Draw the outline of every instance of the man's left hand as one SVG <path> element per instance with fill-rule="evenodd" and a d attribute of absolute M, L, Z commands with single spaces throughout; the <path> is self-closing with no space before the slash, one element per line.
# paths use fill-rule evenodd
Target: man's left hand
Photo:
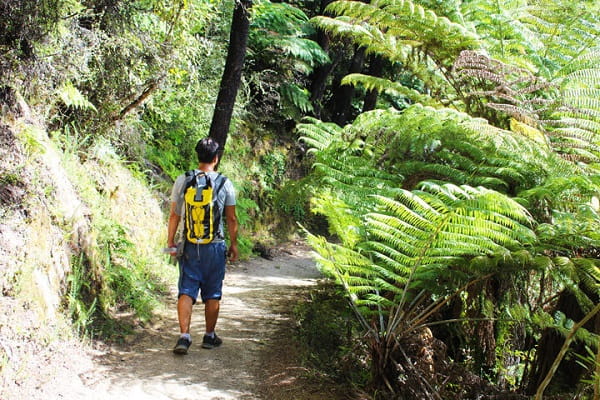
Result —
<path fill-rule="evenodd" d="M 238 260 L 238 250 L 237 245 L 230 245 L 227 254 L 230 262 L 234 262 Z"/>

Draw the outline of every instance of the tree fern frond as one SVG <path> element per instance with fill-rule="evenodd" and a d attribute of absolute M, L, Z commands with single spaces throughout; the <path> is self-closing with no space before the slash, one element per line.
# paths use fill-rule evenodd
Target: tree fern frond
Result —
<path fill-rule="evenodd" d="M 325 16 L 317 16 L 312 19 L 313 23 L 334 36 L 351 36 L 355 38 L 359 44 L 366 43 L 368 39 L 372 39 L 373 35 L 368 28 L 360 24 L 356 24 L 351 18 L 333 18 Z"/>
<path fill-rule="evenodd" d="M 564 128 L 553 128 L 549 135 L 564 138 L 568 138 L 572 139 L 576 141 L 580 141 L 581 146 L 589 146 L 589 144 L 596 136 L 594 132 L 584 129 L 576 127 L 568 127 Z M 560 123 L 560 120 L 556 121 Z"/>
<path fill-rule="evenodd" d="M 281 49 L 283 53 L 297 60 L 302 61 L 310 68 L 301 68 L 297 63 L 296 66 L 301 72 L 308 73 L 312 72 L 312 67 L 328 63 L 330 60 L 326 52 L 314 41 L 294 36 L 282 36 L 277 39 L 277 46 Z"/>
<path fill-rule="evenodd" d="M 572 59 L 559 70 L 556 74 L 558 79 L 562 79 L 564 83 L 569 83 L 570 78 L 580 76 L 584 81 L 588 80 L 586 75 L 590 74 L 592 75 L 596 74 L 598 63 L 600 59 L 600 50 L 592 47 L 581 53 L 576 57 Z M 583 71 L 579 74 L 577 71 Z"/>
<path fill-rule="evenodd" d="M 283 34 L 291 34 L 297 31 L 299 26 L 308 21 L 308 17 L 301 9 L 285 3 L 275 3 L 268 1 L 264 2 L 259 2 L 251 8 L 251 26 L 254 28 L 262 28 L 279 32 Z"/>
<path fill-rule="evenodd" d="M 262 59 L 261 63 L 270 64 L 293 63 L 296 70 L 305 73 L 310 73 L 314 67 L 330 62 L 328 54 L 314 41 L 307 37 L 306 28 L 309 24 L 308 16 L 299 8 L 287 3 L 277 3 L 269 1 L 260 1 L 251 8 L 251 16 L 248 39 L 250 54 Z M 276 71 L 282 68 L 277 66 Z"/>
<path fill-rule="evenodd" d="M 374 90 L 394 96 L 400 96 L 408 98 L 413 102 L 425 105 L 439 105 L 439 102 L 434 100 L 429 96 L 407 87 L 398 82 L 391 81 L 387 79 L 356 73 L 347 75 L 343 78 L 341 83 L 356 86 L 361 86 L 368 90 Z"/>
<path fill-rule="evenodd" d="M 435 218 L 439 217 L 439 212 L 432 207 L 422 199 L 411 192 L 406 190 L 400 190 L 397 196 L 397 200 L 392 199 L 382 196 L 374 195 L 372 196 L 376 201 L 387 209 L 391 211 L 396 215 L 406 220 L 411 224 L 424 229 L 431 228 L 431 223 L 428 219 L 423 217 L 422 215 L 426 215 L 430 218 Z"/>
<path fill-rule="evenodd" d="M 391 61 L 401 63 L 423 82 L 437 82 L 450 88 L 445 76 L 440 71 L 440 66 L 448 68 L 460 50 L 479 47 L 476 35 L 466 30 L 462 25 L 455 23 L 444 17 L 438 17 L 434 12 L 408 0 L 400 0 L 392 2 L 367 3 L 352 1 L 335 1 L 328 5 L 327 11 L 336 17 L 317 17 L 313 19 L 314 23 L 331 34 L 349 38 L 368 53 L 374 53 Z M 384 88 L 390 93 L 430 104 L 435 104 L 430 99 L 396 84 Z M 420 55 L 416 58 L 414 49 Z M 350 77 L 349 81 L 360 78 Z M 439 37 L 444 37 L 445 41 L 440 41 Z"/>
<path fill-rule="evenodd" d="M 560 111 L 555 114 L 560 119 L 545 121 L 550 124 L 577 128 L 586 130 L 595 134 L 600 131 L 600 122 L 579 118 L 572 118 L 577 115 L 568 111 Z"/>
<path fill-rule="evenodd" d="M 406 234 L 412 238 L 424 240 L 428 237 L 429 234 L 427 229 L 409 223 L 405 220 L 392 215 L 371 213 L 366 216 L 368 223 L 374 226 L 388 227 Z M 425 227 L 431 229 L 431 225 Z"/>
<path fill-rule="evenodd" d="M 392 232 L 389 228 L 385 227 L 380 230 L 376 224 L 370 224 L 369 228 L 369 232 L 372 237 L 394 248 L 398 249 L 398 251 L 413 259 L 422 253 L 422 249 L 414 245 L 415 241 L 411 240 L 410 236 L 405 234 L 401 231 Z"/>
<path fill-rule="evenodd" d="M 589 293 L 593 293 L 597 296 L 600 296 L 600 268 L 598 259 L 578 258 L 574 258 L 573 263 L 576 268 L 578 280 L 586 290 Z M 581 300 L 582 303 L 586 302 L 588 307 L 593 304 L 587 296 L 586 298 Z"/>
<path fill-rule="evenodd" d="M 563 82 L 566 84 L 573 82 L 577 82 L 577 84 L 581 83 L 594 84 L 600 81 L 600 69 L 596 68 L 585 68 L 583 69 L 579 69 L 574 71 L 567 75 L 563 78 Z"/>
<path fill-rule="evenodd" d="M 375 258 L 381 260 L 385 267 L 390 267 L 392 271 L 407 278 L 410 274 L 411 269 L 410 268 L 414 263 L 414 259 L 398 250 L 397 248 L 378 241 L 367 241 L 364 246 L 370 250 Z"/>
<path fill-rule="evenodd" d="M 401 270 L 397 273 L 394 268 L 382 263 L 381 265 L 374 262 L 372 266 L 379 274 L 379 276 L 376 280 L 380 293 L 388 297 L 389 292 L 398 293 L 402 291 L 404 285 L 408 282 L 407 275 Z"/>
<path fill-rule="evenodd" d="M 339 126 L 333 123 L 326 123 L 311 117 L 305 117 L 305 122 L 297 125 L 297 130 L 300 136 L 299 140 L 312 148 L 308 150 L 322 150 L 329 146 L 333 141 L 338 139 L 341 129 Z"/>
<path fill-rule="evenodd" d="M 308 90 L 300 88 L 300 87 L 294 84 L 283 84 L 279 89 L 282 97 L 299 109 L 303 112 L 308 112 L 313 110 L 313 106 L 310 100 L 310 95 Z"/>

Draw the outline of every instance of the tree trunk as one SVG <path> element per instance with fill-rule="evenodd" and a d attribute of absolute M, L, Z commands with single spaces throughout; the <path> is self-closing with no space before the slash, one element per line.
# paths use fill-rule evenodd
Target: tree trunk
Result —
<path fill-rule="evenodd" d="M 322 106 L 321 101 L 325 92 L 327 78 L 333 69 L 333 65 L 331 62 L 330 64 L 322 65 L 316 68 L 311 75 L 311 88 L 310 86 L 311 95 L 310 99 L 313 107 L 315 117 L 320 118 Z M 317 36 L 317 41 L 322 48 L 326 51 L 328 51 L 329 45 L 329 39 L 328 34 L 319 30 Z"/>
<path fill-rule="evenodd" d="M 350 117 L 353 97 L 354 97 L 354 87 L 350 85 L 339 85 L 334 96 L 334 103 L 333 122 L 334 122 L 341 126 L 345 125 L 348 121 Z M 362 71 L 364 63 L 365 53 L 365 49 L 361 47 L 356 49 L 348 73 L 358 73 Z"/>
<path fill-rule="evenodd" d="M 552 379 L 558 368 L 568 351 L 569 346 L 574 339 L 577 331 L 589 321 L 597 315 L 600 310 L 600 304 L 596 304 L 596 306 L 580 321 L 573 326 L 566 337 L 563 345 L 544 379 L 541 383 L 535 395 L 535 400 L 542 400 L 544 392 Z M 595 387 L 595 394 L 594 399 L 598 399 L 598 392 Z"/>
<path fill-rule="evenodd" d="M 534 395 L 549 372 L 565 341 L 563 336 L 551 328 L 547 328 L 543 332 L 536 351 L 536 357 L 527 378 L 528 385 L 526 389 L 526 394 L 530 395 Z M 585 370 L 582 366 L 578 364 L 576 358 L 563 360 L 554 374 L 554 378 L 553 383 L 566 387 L 575 387 L 579 382 Z M 579 321 L 585 316 L 579 305 L 577 300 L 574 295 L 564 290 L 560 295 L 555 310 L 563 312 L 566 316 L 574 321 Z M 597 333 L 600 318 L 596 317 L 583 326 L 593 333 Z M 585 351 L 584 346 L 580 343 L 571 343 L 571 349 L 575 352 L 581 354 Z"/>
<path fill-rule="evenodd" d="M 320 118 L 321 116 L 321 100 L 325 92 L 327 79 L 334 67 L 334 63 L 329 63 L 331 64 L 322 65 L 316 68 L 311 75 L 311 98 L 310 98 L 313 108 L 315 117 Z M 317 29 L 317 33 L 316 42 L 320 45 L 323 50 L 327 52 L 329 48 L 330 39 L 328 34 L 321 29 Z M 320 8 L 319 15 L 324 15 L 325 7 L 333 0 L 322 0 Z"/>
<path fill-rule="evenodd" d="M 236 0 L 236 3 L 233 15 L 227 57 L 221 81 L 209 134 L 209 136 L 219 143 L 221 157 L 225 148 L 232 115 L 238 90 L 240 86 L 247 45 L 249 26 L 249 21 L 248 14 L 252 4 L 252 0 Z"/>
<path fill-rule="evenodd" d="M 383 73 L 384 59 L 380 56 L 375 54 L 370 57 L 370 62 L 368 71 L 368 75 L 376 77 L 381 77 Z M 363 112 L 369 111 L 374 109 L 376 105 L 378 97 L 378 91 L 374 89 L 375 90 L 369 90 L 365 96 L 364 101 L 363 108 Z"/>

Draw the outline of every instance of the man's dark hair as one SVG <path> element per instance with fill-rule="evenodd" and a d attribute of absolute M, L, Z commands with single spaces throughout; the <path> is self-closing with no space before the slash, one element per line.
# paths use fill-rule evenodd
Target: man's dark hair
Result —
<path fill-rule="evenodd" d="M 219 148 L 219 144 L 211 138 L 205 138 L 200 140 L 199 140 L 195 148 L 196 154 L 197 152 L 198 159 L 200 163 L 211 163 L 218 154 Z"/>

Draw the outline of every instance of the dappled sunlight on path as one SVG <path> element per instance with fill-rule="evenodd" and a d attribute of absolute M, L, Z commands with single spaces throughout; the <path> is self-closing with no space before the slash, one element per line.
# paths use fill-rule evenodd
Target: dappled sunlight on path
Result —
<path fill-rule="evenodd" d="M 175 293 L 170 300 L 172 305 L 167 313 L 151 322 L 152 326 L 140 332 L 130 344 L 112 348 L 106 355 L 98 358 L 98 375 L 103 378 L 89 378 L 88 383 L 97 393 L 103 392 L 112 399 L 260 399 L 260 388 L 262 384 L 261 353 L 267 350 L 272 351 L 273 336 L 287 316 L 278 311 L 293 306 L 294 302 L 307 287 L 315 284 L 320 275 L 306 249 L 294 248 L 284 251 L 272 260 L 256 259 L 228 267 L 217 331 L 224 344 L 219 348 L 208 350 L 199 347 L 204 330 L 203 308 L 201 304 L 195 306 L 192 318 L 192 347 L 187 355 L 179 356 L 172 353 L 178 332 L 175 307 Z M 286 348 L 280 348 L 281 353 L 286 353 Z"/>

